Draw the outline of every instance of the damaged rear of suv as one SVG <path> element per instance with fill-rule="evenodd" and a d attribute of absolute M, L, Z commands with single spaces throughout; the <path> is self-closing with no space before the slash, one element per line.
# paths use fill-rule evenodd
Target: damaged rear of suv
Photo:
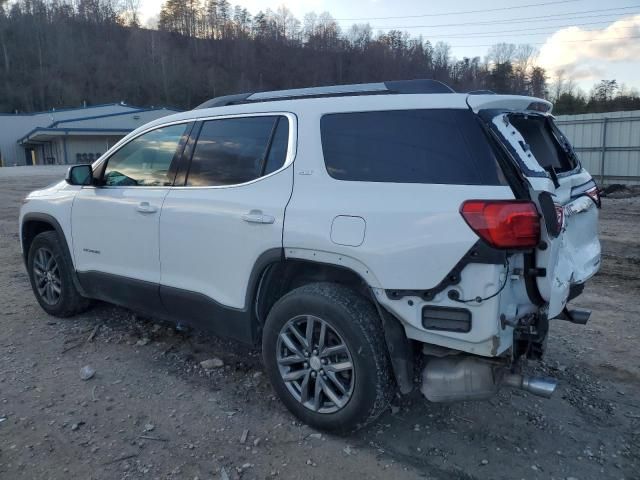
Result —
<path fill-rule="evenodd" d="M 66 317 L 87 307 L 87 298 L 101 299 L 252 344 L 261 343 L 265 369 L 278 396 L 293 413 L 308 424 L 326 430 L 349 431 L 369 423 L 382 412 L 398 389 L 403 395 L 418 387 L 430 402 L 487 398 L 505 385 L 549 397 L 557 385 L 553 379 L 523 376 L 522 359 L 541 359 L 552 318 L 584 325 L 590 312 L 568 307 L 600 265 L 600 246 L 597 234 L 599 199 L 597 186 L 553 121 L 550 102 L 525 96 L 456 93 L 439 81 L 417 80 L 241 94 L 213 99 L 191 111 L 156 120 L 124 138 L 91 166 L 72 166 L 66 181 L 28 196 L 21 210 L 21 242 L 35 297 L 48 313 Z"/>
<path fill-rule="evenodd" d="M 299 174 L 287 214 L 284 239 L 286 256 L 341 265 L 356 272 L 366 283 L 381 319 L 396 382 L 402 394 L 413 390 L 418 376 L 420 390 L 429 401 L 451 401 L 488 398 L 502 386 L 519 388 L 548 398 L 557 386 L 553 379 L 529 377 L 521 373 L 522 359 L 539 359 L 543 355 L 551 318 L 585 324 L 590 313 L 568 307 L 567 302 L 581 292 L 585 281 L 597 272 L 601 256 L 597 230 L 598 191 L 592 177 L 582 168 L 569 142 L 554 124 L 549 102 L 529 97 L 482 94 L 433 95 L 407 95 L 370 101 L 363 96 L 356 101 L 334 102 L 319 115 L 322 157 Z"/>
<path fill-rule="evenodd" d="M 498 288 L 493 295 L 462 298 L 461 292 L 451 288 L 446 292 L 449 299 L 467 306 L 479 305 L 495 296 L 499 302 L 494 349 L 489 354 L 500 360 L 498 364 L 476 357 L 439 352 L 428 360 L 422 374 L 422 391 L 427 398 L 433 401 L 485 398 L 503 385 L 519 388 L 547 398 L 555 391 L 556 381 L 548 378 L 530 378 L 520 374 L 520 359 L 540 359 L 544 352 L 550 320 L 557 319 L 585 325 L 591 313 L 586 310 L 569 308 L 567 303 L 582 292 L 585 282 L 597 272 L 600 264 L 600 246 L 597 230 L 597 211 L 600 207 L 599 191 L 593 179 L 582 167 L 568 140 L 556 126 L 550 113 L 551 105 L 543 100 L 529 98 L 472 96 L 467 99 L 469 107 L 479 119 L 514 195 L 514 200 L 467 200 L 460 206 L 460 213 L 470 227 L 480 238 L 480 242 L 492 249 L 501 251 L 504 268 Z M 510 348 L 502 353 L 504 333 L 508 335 L 506 343 Z"/>

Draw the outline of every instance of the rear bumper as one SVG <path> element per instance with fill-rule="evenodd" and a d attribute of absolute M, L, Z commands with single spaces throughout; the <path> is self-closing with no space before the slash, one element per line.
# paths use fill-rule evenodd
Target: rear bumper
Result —
<path fill-rule="evenodd" d="M 516 355 L 532 343 L 536 345 L 529 357 L 538 358 L 543 354 L 548 328 L 548 320 L 561 314 L 567 301 L 574 299 L 584 290 L 584 282 L 567 284 L 567 289 L 559 310 L 551 314 L 546 301 L 539 297 L 536 303 L 530 296 L 530 283 L 537 292 L 535 283 L 537 276 L 532 274 L 527 265 L 525 255 L 512 254 L 509 258 L 509 274 L 505 281 L 505 265 L 468 263 L 460 273 L 459 283 L 450 286 L 429 299 L 412 292 L 401 296 L 390 296 L 384 289 L 373 289 L 379 303 L 399 320 L 403 327 L 407 338 L 419 342 L 486 357 L 498 357 L 513 351 Z M 479 296 L 485 297 L 480 302 L 472 301 L 460 302 L 455 299 L 473 299 Z M 459 292 L 459 296 L 451 295 L 452 291 Z"/>

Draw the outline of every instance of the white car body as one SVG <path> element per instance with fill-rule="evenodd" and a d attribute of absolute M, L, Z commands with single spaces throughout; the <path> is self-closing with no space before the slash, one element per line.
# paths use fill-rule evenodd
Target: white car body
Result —
<path fill-rule="evenodd" d="M 468 262 L 454 279 L 431 298 L 415 293 L 437 288 L 480 239 L 458 212 L 467 199 L 514 200 L 514 190 L 508 185 L 472 185 L 338 181 L 326 172 L 320 125 L 323 115 L 351 112 L 376 112 L 398 110 L 435 109 L 525 111 L 533 101 L 548 108 L 548 102 L 528 97 L 444 93 L 337 96 L 275 100 L 192 110 L 158 119 L 132 132 L 95 162 L 94 172 L 125 144 L 156 127 L 226 118 L 279 115 L 287 119 L 289 126 L 288 148 L 285 163 L 275 172 L 242 184 L 219 186 L 78 186 L 62 182 L 29 195 L 21 211 L 20 226 L 30 219 L 54 218 L 69 248 L 75 269 L 81 278 L 98 273 L 100 280 L 125 277 L 163 298 L 132 300 L 130 306 L 142 308 L 151 301 L 159 301 L 174 318 L 186 305 L 195 302 L 195 310 L 210 304 L 229 314 L 228 322 L 237 322 L 241 312 L 253 311 L 252 290 L 261 288 L 261 267 L 275 258 L 336 266 L 354 273 L 367 284 L 380 307 L 398 319 L 408 340 L 488 357 L 500 356 L 514 347 L 514 327 L 524 315 L 544 313 L 549 319 L 563 314 L 571 286 L 581 285 L 597 271 L 601 251 L 597 236 L 597 210 L 591 199 L 575 189 L 593 180 L 580 166 L 568 175 L 559 175 L 557 185 L 522 146 L 521 139 L 513 127 L 496 114 L 494 124 L 538 176 L 525 175 L 532 193 L 549 192 L 564 211 L 564 228 L 555 239 L 543 228 L 542 237 L 547 247 L 535 250 L 536 267 L 547 271 L 535 279 L 543 304 L 536 306 L 527 292 L 524 253 L 511 251 L 508 264 Z M 460 299 L 487 298 L 463 304 L 473 319 L 469 332 L 426 329 L 421 315 L 425 306 L 461 308 Z M 241 328 L 240 337 L 248 339 L 259 331 L 259 326 Z M 89 289 L 94 297 L 99 284 Z M 225 335 L 225 327 L 216 330 Z"/>

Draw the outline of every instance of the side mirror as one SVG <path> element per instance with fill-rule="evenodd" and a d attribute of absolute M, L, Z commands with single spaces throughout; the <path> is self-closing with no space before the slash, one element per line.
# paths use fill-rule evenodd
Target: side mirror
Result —
<path fill-rule="evenodd" d="M 69 168 L 65 177 L 66 182 L 71 185 L 93 185 L 93 177 L 91 165 L 83 165 L 74 165 Z"/>

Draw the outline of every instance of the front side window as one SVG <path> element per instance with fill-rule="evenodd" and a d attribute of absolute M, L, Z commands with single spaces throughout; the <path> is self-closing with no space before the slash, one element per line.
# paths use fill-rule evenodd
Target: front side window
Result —
<path fill-rule="evenodd" d="M 330 176 L 339 180 L 373 182 L 441 184 L 501 185 L 505 182 L 493 151 L 480 125 L 472 112 L 460 109 L 417 109 L 328 114 L 321 117 L 321 139 L 326 168 Z"/>
<path fill-rule="evenodd" d="M 214 186 L 242 184 L 261 177 L 279 169 L 284 163 L 287 151 L 288 135 L 288 119 L 282 116 L 257 116 L 253 117 L 232 118 L 204 121 L 194 151 L 187 178 L 187 186 Z"/>
<path fill-rule="evenodd" d="M 170 168 L 171 164 L 186 131 L 188 124 L 179 124 L 158 128 L 135 138 L 118 150 L 108 159 L 103 178 L 103 184 L 107 186 L 170 186 L 174 180 Z"/>

